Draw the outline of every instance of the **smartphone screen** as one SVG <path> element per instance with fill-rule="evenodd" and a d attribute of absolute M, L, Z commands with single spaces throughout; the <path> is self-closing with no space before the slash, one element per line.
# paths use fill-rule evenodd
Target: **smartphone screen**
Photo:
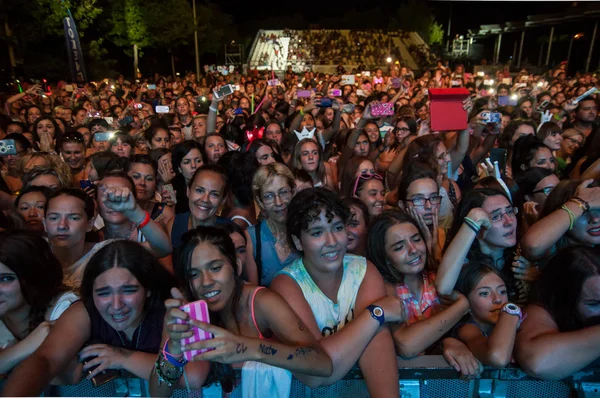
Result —
<path fill-rule="evenodd" d="M 505 173 L 507 156 L 507 152 L 506 149 L 500 148 L 492 148 L 490 151 L 490 159 L 492 163 L 496 162 L 497 160 L 501 173 L 503 174 Z"/>

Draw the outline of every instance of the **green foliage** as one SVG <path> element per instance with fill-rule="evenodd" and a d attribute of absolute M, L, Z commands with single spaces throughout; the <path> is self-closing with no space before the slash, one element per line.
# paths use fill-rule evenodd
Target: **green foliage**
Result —
<path fill-rule="evenodd" d="M 135 44 L 140 48 L 153 45 L 152 37 L 148 33 L 146 17 L 146 7 L 143 7 L 143 2 L 138 0 L 113 1 L 108 22 L 111 27 L 108 35 L 117 46 L 128 48 Z"/>
<path fill-rule="evenodd" d="M 434 20 L 429 29 L 429 36 L 428 43 L 429 45 L 442 44 L 444 36 L 444 31 L 441 24 L 438 23 Z"/>
<path fill-rule="evenodd" d="M 95 20 L 102 12 L 102 8 L 98 7 L 96 0 L 66 0 L 62 1 L 50 0 L 34 0 L 35 5 L 31 6 L 31 11 L 34 18 L 41 23 L 42 29 L 47 33 L 53 35 L 62 35 L 64 32 L 62 19 L 67 15 L 66 9 L 70 9 L 78 29 L 80 36 L 83 36 L 86 29 L 93 24 Z"/>
<path fill-rule="evenodd" d="M 117 66 L 117 61 L 109 58 L 109 51 L 103 47 L 104 41 L 103 37 L 98 39 L 90 41 L 88 46 L 84 48 L 84 52 L 86 59 L 86 64 L 88 76 L 91 80 L 98 80 L 107 77 L 111 77 L 115 78 L 118 77 L 118 73 L 115 69 Z"/>

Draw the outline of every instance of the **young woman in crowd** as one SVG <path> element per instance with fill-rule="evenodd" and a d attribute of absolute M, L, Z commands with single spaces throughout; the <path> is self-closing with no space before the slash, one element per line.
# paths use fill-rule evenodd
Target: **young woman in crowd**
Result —
<path fill-rule="evenodd" d="M 591 180 L 566 180 L 559 183 L 548 197 L 537 222 L 530 227 L 520 242 L 525 256 L 531 260 L 539 260 L 551 256 L 558 250 L 567 246 L 578 245 L 593 246 L 600 243 L 600 188 Z"/>
<path fill-rule="evenodd" d="M 44 232 L 44 226 L 43 222 L 44 218 L 44 211 L 47 200 L 52 194 L 52 189 L 42 186 L 32 186 L 23 189 L 17 197 L 15 201 L 15 208 L 26 222 L 29 230 L 39 232 Z"/>
<path fill-rule="evenodd" d="M 157 164 L 147 155 L 134 155 L 129 165 L 128 174 L 135 184 L 135 194 L 137 202 L 142 209 L 150 214 L 151 219 L 165 227 L 175 215 L 173 208 L 167 205 L 166 201 L 171 199 L 164 190 L 161 193 L 162 202 L 156 201 L 157 185 Z"/>
<path fill-rule="evenodd" d="M 216 164 L 221 156 L 228 151 L 227 144 L 225 138 L 217 133 L 210 133 L 205 136 L 204 143 L 204 149 L 205 153 L 204 157 L 208 164 Z"/>
<path fill-rule="evenodd" d="M 216 348 L 210 352 L 194 356 L 194 362 L 185 366 L 186 373 L 197 381 L 193 387 L 198 388 L 206 381 L 211 383 L 219 380 L 226 391 L 230 391 L 235 383 L 231 378 L 232 372 L 230 366 L 222 366 L 246 361 L 245 367 L 255 361 L 289 370 L 302 379 L 304 374 L 326 377 L 332 374 L 332 360 L 282 298 L 265 288 L 244 283 L 239 274 L 239 262 L 235 254 L 233 242 L 226 231 L 213 227 L 202 226 L 184 235 L 182 249 L 177 259 L 175 271 L 184 295 L 173 288 L 173 299 L 166 301 L 167 312 L 165 320 L 168 351 L 160 354 L 150 385 L 153 396 L 173 393 L 169 387 L 182 377 L 182 368 L 176 369 L 164 356 L 169 355 L 173 358 L 181 357 L 183 351 L 202 348 Z M 178 308 L 187 301 L 195 301 L 200 299 L 206 300 L 211 320 L 210 325 L 193 320 Z M 182 347 L 179 341 L 190 335 L 191 327 L 199 327 L 214 334 L 214 339 Z M 186 322 L 181 325 L 174 324 L 177 318 Z M 263 377 L 265 377 L 265 368 L 261 368 Z M 173 369 L 174 377 L 168 378 Z"/>
<path fill-rule="evenodd" d="M 486 189 L 475 189 L 467 193 L 457 209 L 457 215 L 449 235 L 449 244 L 443 255 L 438 271 L 435 283 L 438 293 L 442 295 L 449 295 L 455 287 L 460 271 L 464 264 L 487 265 L 500 271 L 514 281 L 512 274 L 511 264 L 515 255 L 514 248 L 517 242 L 517 215 L 514 207 L 504 192 L 488 188 Z M 509 296 L 512 300 L 519 299 L 524 300 L 513 282 L 507 287 Z"/>
<path fill-rule="evenodd" d="M 377 174 L 360 174 L 355 179 L 354 186 L 352 190 L 352 197 L 357 198 L 365 204 L 368 210 L 370 217 L 375 217 L 383 212 L 385 205 L 385 197 L 386 191 L 383 182 L 383 178 Z"/>
<path fill-rule="evenodd" d="M 405 209 L 420 226 L 421 230 L 424 235 L 429 254 L 434 261 L 439 262 L 442 256 L 442 251 L 445 244 L 446 236 L 445 230 L 439 227 L 439 211 L 442 200 L 437 180 L 437 174 L 428 168 L 421 170 L 413 170 L 403 177 L 397 189 L 398 207 Z"/>
<path fill-rule="evenodd" d="M 524 371 L 538 378 L 546 380 L 559 380 L 579 371 L 590 364 L 595 364 L 600 356 L 598 341 L 600 329 L 597 304 L 600 299 L 600 251 L 597 247 L 581 246 L 574 246 L 561 251 L 551 259 L 534 288 L 529 305 L 525 309 L 527 315 L 517 336 L 515 347 L 515 358 Z"/>
<path fill-rule="evenodd" d="M 338 379 L 344 375 L 357 360 L 368 387 L 370 396 L 398 397 L 398 374 L 392 339 L 388 327 L 379 328 L 369 320 L 370 324 L 362 326 L 370 314 L 382 325 L 386 322 L 397 322 L 402 320 L 404 311 L 395 298 L 389 297 L 390 303 L 396 301 L 395 309 L 387 307 L 373 308 L 372 303 L 386 296 L 384 283 L 376 268 L 364 258 L 346 254 L 348 236 L 345 227 L 350 214 L 335 193 L 322 188 L 311 188 L 298 193 L 290 202 L 286 226 L 289 243 L 301 256 L 290 265 L 282 270 L 272 283 L 271 288 L 281 294 L 313 336 L 323 344 L 330 344 L 338 350 L 330 351 L 334 365 L 333 378 Z M 391 310 L 401 315 L 392 319 L 384 314 Z M 337 365 L 341 358 L 337 355 L 343 355 L 343 365 Z"/>
<path fill-rule="evenodd" d="M 367 243 L 367 231 L 370 221 L 370 216 L 366 205 L 360 200 L 353 197 L 343 199 L 344 205 L 348 207 L 351 214 L 346 225 L 348 236 L 347 252 L 359 256 L 364 256 L 365 254 Z"/>
<path fill-rule="evenodd" d="M 440 191 L 442 198 L 439 211 L 439 225 L 445 229 L 449 229 L 452 224 L 454 210 L 461 200 L 461 192 L 457 183 L 448 177 L 449 168 L 452 160 L 451 151 L 449 151 L 439 135 L 433 135 L 429 134 L 418 138 L 412 141 L 407 147 L 406 153 L 403 157 L 402 164 L 402 176 L 407 175 L 415 170 L 431 169 L 435 171 L 437 175 L 437 179 L 441 180 Z M 460 165 L 464 157 L 464 152 L 461 156 L 454 156 L 457 162 L 456 167 Z M 455 170 L 455 166 L 453 161 L 451 169 Z M 391 165 L 390 170 L 395 169 L 395 166 Z M 396 175 L 393 171 L 391 175 Z"/>
<path fill-rule="evenodd" d="M 114 134 L 108 142 L 111 151 L 121 157 L 128 159 L 134 154 L 135 143 L 132 137 L 126 133 L 119 133 Z"/>
<path fill-rule="evenodd" d="M 168 129 L 156 123 L 146 130 L 145 135 L 146 140 L 149 146 L 150 150 L 158 148 L 164 148 L 169 149 L 170 145 L 170 134 Z"/>
<path fill-rule="evenodd" d="M 135 242 L 119 241 L 106 246 L 92 257 L 84 273 L 81 288 L 81 301 L 71 305 L 53 326 L 41 346 L 12 372 L 2 394 L 17 395 L 38 395 L 54 377 L 65 372 L 71 373 L 74 379 L 92 379 L 104 371 L 123 369 L 142 379 L 149 380 L 160 345 L 165 312 L 164 301 L 169 295 L 169 291 L 173 285 L 171 276 L 153 257 L 148 251 Z M 73 359 L 82 362 L 73 366 Z M 28 383 L 21 383 L 22 379 L 28 379 Z"/>
<path fill-rule="evenodd" d="M 61 158 L 68 166 L 70 170 L 72 184 L 79 187 L 80 181 L 89 179 L 86 172 L 84 137 L 79 133 L 75 132 L 71 132 L 62 136 L 57 146 L 59 149 Z"/>
<path fill-rule="evenodd" d="M 553 122 L 544 122 L 539 128 L 536 134 L 536 137 L 553 152 L 557 151 L 561 148 L 563 139 L 561 127 L 557 124 Z"/>
<path fill-rule="evenodd" d="M 435 261 L 429 256 L 425 240 L 421 233 L 419 224 L 407 214 L 399 210 L 389 210 L 376 217 L 370 225 L 368 233 L 367 259 L 375 265 L 383 277 L 388 294 L 397 298 L 403 302 L 407 317 L 404 322 L 390 325 L 397 354 L 404 357 L 413 357 L 424 351 L 443 337 L 469 310 L 469 303 L 465 296 L 455 291 L 450 299 L 454 302 L 442 311 L 442 305 L 435 289 Z M 457 364 L 463 376 L 473 376 L 479 374 L 481 370 L 479 364 L 464 347 L 461 351 L 459 342 L 449 342 L 445 346 L 445 356 L 453 366 Z"/>
<path fill-rule="evenodd" d="M 470 309 L 469 317 L 462 323 L 457 326 L 454 332 L 455 336 L 466 345 L 476 358 L 485 365 L 500 368 L 506 367 L 512 360 L 512 355 L 516 335 L 524 316 L 519 306 L 509 302 L 507 284 L 499 270 L 489 265 L 472 262 L 463 267 L 456 286 L 458 291 L 468 298 Z"/>
<path fill-rule="evenodd" d="M 345 198 L 353 197 L 353 191 L 356 180 L 360 175 L 366 175 L 370 174 L 373 175 L 376 173 L 374 164 L 371 160 L 364 156 L 352 156 L 346 164 L 344 168 L 341 172 L 340 185 L 340 197 Z"/>
<path fill-rule="evenodd" d="M 515 195 L 516 199 L 515 202 L 521 213 L 519 221 L 521 236 L 529 226 L 533 225 L 538 219 L 539 215 L 543 210 L 547 199 L 555 187 L 559 184 L 560 180 L 550 169 L 537 167 L 532 167 L 523 172 L 518 174 L 515 182 L 518 187 L 518 195 Z"/>
<path fill-rule="evenodd" d="M 221 167 L 214 165 L 204 165 L 196 170 L 187 187 L 187 198 L 190 211 L 189 212 L 177 214 L 167 225 L 167 229 L 173 249 L 180 247 L 182 236 L 189 230 L 202 225 L 208 226 L 229 222 L 226 218 L 220 217 L 219 214 L 225 204 L 229 200 L 230 190 L 229 183 L 226 175 Z"/>
<path fill-rule="evenodd" d="M 325 187 L 335 192 L 337 191 L 337 180 L 334 176 L 332 166 L 323 160 L 323 153 L 322 149 L 316 141 L 312 139 L 306 138 L 299 141 L 296 145 L 293 156 L 293 168 L 307 171 L 313 179 L 313 187 Z"/>
<path fill-rule="evenodd" d="M 60 128 L 56 120 L 50 117 L 41 117 L 36 119 L 32 127 L 31 132 L 37 138 L 36 142 L 39 144 L 39 149 L 43 152 L 53 152 L 57 143 L 60 142 L 61 132 Z"/>
<path fill-rule="evenodd" d="M 172 154 L 172 168 L 175 173 L 175 176 L 172 181 L 163 179 L 163 183 L 172 183 L 176 194 L 176 202 L 175 210 L 176 214 L 189 212 L 190 208 L 187 196 L 187 188 L 196 170 L 204 165 L 203 156 L 203 150 L 200 144 L 194 141 L 186 141 L 171 148 Z"/>
<path fill-rule="evenodd" d="M 556 165 L 554 156 L 549 148 L 533 135 L 529 135 L 518 139 L 515 143 L 511 165 L 514 178 L 517 178 L 518 174 L 532 167 L 541 167 L 549 169 L 554 172 Z"/>
<path fill-rule="evenodd" d="M 262 213 L 266 216 L 264 220 L 246 230 L 247 238 L 247 249 L 250 254 L 247 269 L 249 280 L 253 283 L 268 287 L 277 273 L 297 259 L 297 255 L 292 249 L 287 238 L 286 227 L 287 208 L 295 193 L 295 183 L 293 174 L 285 165 L 278 163 L 273 163 L 266 166 L 262 166 L 255 172 L 252 183 L 252 187 L 254 198 Z"/>
<path fill-rule="evenodd" d="M 53 253 L 62 265 L 65 284 L 78 291 L 85 267 L 91 256 L 105 244 L 104 242 L 96 244 L 86 241 L 86 233 L 92 231 L 95 215 L 95 204 L 92 198 L 79 189 L 63 189 L 54 193 L 46 202 L 45 213 L 45 229 Z"/>
<path fill-rule="evenodd" d="M 79 298 L 73 293 L 68 291 L 63 282 L 62 267 L 53 255 L 47 242 L 40 236 L 31 232 L 21 231 L 0 231 L 0 299 L 3 303 L 0 307 L 0 364 L 0 374 L 6 374 L 38 349 L 50 331 L 51 323 L 57 320 L 68 307 Z"/>

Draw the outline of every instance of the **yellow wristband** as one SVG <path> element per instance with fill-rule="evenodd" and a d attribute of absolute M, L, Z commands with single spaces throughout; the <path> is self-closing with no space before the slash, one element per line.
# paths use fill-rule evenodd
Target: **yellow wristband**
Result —
<path fill-rule="evenodd" d="M 561 209 L 567 212 L 569 216 L 570 223 L 569 227 L 569 231 L 571 231 L 573 229 L 575 218 L 576 218 L 574 214 L 566 205 L 563 205 L 562 204 Z"/>

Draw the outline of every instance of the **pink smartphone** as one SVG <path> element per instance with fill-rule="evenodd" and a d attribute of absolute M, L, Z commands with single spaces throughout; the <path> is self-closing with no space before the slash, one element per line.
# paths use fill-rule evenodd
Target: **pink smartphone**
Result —
<path fill-rule="evenodd" d="M 189 314 L 190 318 L 207 323 L 210 323 L 208 308 L 207 303 L 203 300 L 199 300 L 180 307 L 181 310 Z M 181 346 L 203 340 L 208 340 L 213 338 L 212 334 L 200 329 L 193 327 L 193 336 L 181 340 Z M 209 351 L 207 348 L 202 350 L 198 350 L 184 351 L 185 360 L 192 361 L 193 357 L 204 352 Z M 177 318 L 177 323 L 182 324 L 186 322 Z"/>
<path fill-rule="evenodd" d="M 389 103 L 381 103 L 377 104 L 373 104 L 371 107 L 371 114 L 374 116 L 389 116 L 394 115 L 394 108 L 393 104 Z"/>

